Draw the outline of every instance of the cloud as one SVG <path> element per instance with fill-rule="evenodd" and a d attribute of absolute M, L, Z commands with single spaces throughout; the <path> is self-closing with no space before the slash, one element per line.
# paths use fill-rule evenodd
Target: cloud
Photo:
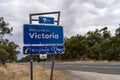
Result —
<path fill-rule="evenodd" d="M 119 18 L 118 16 L 120 15 L 114 15 L 115 11 L 113 10 L 117 7 L 116 4 L 115 0 L 111 0 L 108 2 L 104 0 L 99 1 L 95 0 L 68 0 L 64 1 L 64 2 L 62 6 L 62 13 L 64 17 L 61 18 L 62 21 L 61 21 L 64 26 L 65 32 L 66 35 L 70 36 L 74 34 L 80 33 L 85 33 L 87 31 L 83 30 L 82 31 L 82 32 L 81 31 L 82 27 L 83 29 L 84 27 L 90 29 L 87 27 L 91 26 L 95 26 L 93 28 L 96 26 L 100 26 L 100 25 L 104 27 L 104 25 L 109 25 L 107 26 L 111 25 L 115 24 L 115 25 L 119 23 Z M 120 11 L 116 10 L 116 13 L 119 14 L 119 12 Z M 119 5 L 118 2 L 117 5 Z"/>

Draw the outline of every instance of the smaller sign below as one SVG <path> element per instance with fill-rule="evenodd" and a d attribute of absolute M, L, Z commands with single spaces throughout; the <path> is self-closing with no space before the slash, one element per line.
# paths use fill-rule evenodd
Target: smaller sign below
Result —
<path fill-rule="evenodd" d="M 48 24 L 54 24 L 54 18 L 52 17 L 46 17 L 40 16 L 39 19 L 39 23 Z"/>
<path fill-rule="evenodd" d="M 40 54 L 40 59 L 47 59 L 47 54 Z"/>
<path fill-rule="evenodd" d="M 23 54 L 64 54 L 65 50 L 64 46 L 24 46 L 23 49 Z"/>

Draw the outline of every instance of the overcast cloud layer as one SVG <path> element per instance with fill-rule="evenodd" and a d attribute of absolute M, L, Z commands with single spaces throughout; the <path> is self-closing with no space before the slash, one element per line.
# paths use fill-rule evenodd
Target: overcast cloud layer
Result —
<path fill-rule="evenodd" d="M 34 13 L 50 12 L 57 11 L 61 11 L 61 19 L 60 23 L 64 28 L 64 32 L 65 36 L 69 37 L 77 34 L 84 34 L 88 31 L 90 30 L 94 30 L 97 28 L 101 28 L 107 26 L 108 26 L 109 30 L 113 33 L 116 28 L 119 27 L 120 19 L 120 1 L 118 0 L 0 0 L 0 17 L 4 17 L 6 21 L 10 23 L 10 26 L 14 27 L 13 36 L 8 38 L 12 39 L 11 40 L 20 45 L 21 49 L 23 45 L 23 30 L 22 28 L 24 23 L 29 23 L 29 14 Z"/>

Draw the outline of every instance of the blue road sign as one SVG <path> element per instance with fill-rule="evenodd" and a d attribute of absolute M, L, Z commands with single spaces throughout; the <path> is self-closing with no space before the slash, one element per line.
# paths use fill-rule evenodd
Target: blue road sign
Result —
<path fill-rule="evenodd" d="M 44 17 L 40 16 L 39 19 L 39 23 L 48 24 L 54 24 L 54 18 L 52 17 Z"/>
<path fill-rule="evenodd" d="M 24 46 L 23 49 L 23 54 L 62 54 L 66 51 L 65 50 L 64 46 Z"/>
<path fill-rule="evenodd" d="M 63 27 L 61 26 L 57 26 L 43 25 L 35 25 L 31 24 L 33 25 L 29 24 L 25 24 L 23 30 L 24 28 L 24 44 L 63 44 L 64 43 L 63 32 Z"/>

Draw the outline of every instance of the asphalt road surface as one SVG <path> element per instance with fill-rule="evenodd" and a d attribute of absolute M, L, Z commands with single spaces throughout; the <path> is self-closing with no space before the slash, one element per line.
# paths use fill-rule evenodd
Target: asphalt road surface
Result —
<path fill-rule="evenodd" d="M 79 62 L 55 62 L 55 69 L 59 69 L 64 71 L 71 70 L 82 71 L 91 72 L 95 72 L 107 74 L 116 74 L 120 75 L 120 62 L 83 62 L 85 63 L 81 62 L 83 63 Z M 45 67 L 50 68 L 51 68 L 51 63 L 45 62 L 44 65 Z M 38 65 L 43 66 L 43 63 L 41 62 L 39 63 L 34 63 L 34 65 Z M 21 63 L 19 64 L 29 65 L 29 63 Z"/>

